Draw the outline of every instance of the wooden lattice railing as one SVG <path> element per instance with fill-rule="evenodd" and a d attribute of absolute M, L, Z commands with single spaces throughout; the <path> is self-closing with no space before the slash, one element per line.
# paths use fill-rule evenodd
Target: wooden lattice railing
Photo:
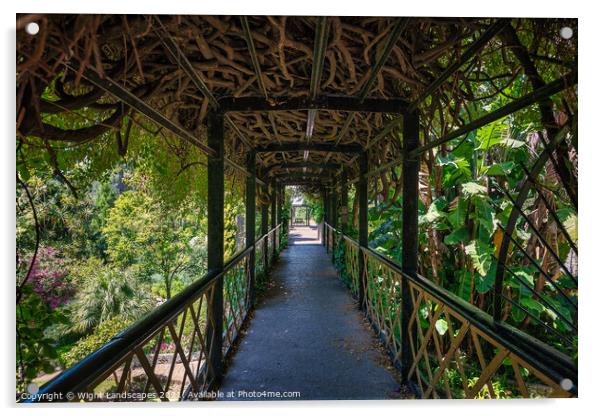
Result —
<path fill-rule="evenodd" d="M 219 326 L 211 312 L 214 297 L 221 291 L 223 301 L 222 314 L 220 319 L 223 330 L 221 336 L 222 357 L 226 356 L 235 342 L 250 307 L 249 295 L 251 255 L 254 248 L 256 252 L 256 273 L 268 271 L 270 261 L 275 258 L 279 250 L 282 227 L 278 225 L 228 262 L 220 274 L 208 274 L 154 310 L 148 315 L 113 338 L 106 344 L 44 385 L 36 396 L 26 401 L 44 400 L 51 396 L 54 400 L 83 401 L 155 401 L 190 400 L 210 398 L 209 390 L 215 385 L 216 371 L 212 366 L 211 353 L 218 344 L 211 329 Z M 270 256 L 262 255 L 269 252 Z"/>
<path fill-rule="evenodd" d="M 411 356 L 409 360 L 408 382 L 422 398 L 500 398 L 523 397 L 575 397 L 577 393 L 577 368 L 570 358 L 549 346 L 503 322 L 495 322 L 492 317 L 450 292 L 419 275 L 411 276 L 403 273 L 400 267 L 372 250 L 365 247 L 326 224 L 326 233 L 333 238 L 327 239 L 327 249 L 342 252 L 344 259 L 340 268 L 341 276 L 356 297 L 363 291 L 358 290 L 360 284 L 364 285 L 362 302 L 367 316 L 386 347 L 394 364 L 400 369 L 402 365 L 402 331 L 407 331 Z M 410 296 L 413 305 L 411 314 L 404 323 L 401 308 L 403 296 Z M 402 293 L 403 279 L 408 279 L 409 294 Z M 364 270 L 360 274 L 358 258 L 361 254 Z"/>

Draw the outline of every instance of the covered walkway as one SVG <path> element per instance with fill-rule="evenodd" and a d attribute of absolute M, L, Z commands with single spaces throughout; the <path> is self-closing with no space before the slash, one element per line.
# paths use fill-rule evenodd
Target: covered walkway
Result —
<path fill-rule="evenodd" d="M 18 27 L 40 20 L 40 36 L 17 31 L 17 147 L 24 172 L 38 165 L 44 148 L 57 176 L 74 161 L 64 143 L 83 145 L 103 137 L 103 160 L 108 135 L 114 133 L 118 156 L 151 158 L 160 178 L 188 178 L 190 188 L 206 194 L 206 274 L 43 386 L 32 401 L 57 392 L 141 393 L 141 400 L 191 400 L 213 391 L 300 392 L 300 399 L 377 399 L 395 396 L 400 383 L 421 398 L 577 397 L 577 274 L 562 257 L 577 257 L 577 41 L 559 38 L 559 30 L 578 26 L 575 19 L 544 19 L 311 16 L 20 15 Z M 357 303 L 339 279 L 315 230 L 287 230 L 287 189 L 294 186 L 321 206 L 328 251 L 337 253 L 343 279 L 350 282 Z M 234 214 L 230 199 L 245 204 L 245 248 L 226 261 L 229 221 Z M 400 371 L 392 372 L 363 316 L 369 318 Z M 269 274 L 274 285 L 258 305 L 255 294 Z"/>
<path fill-rule="evenodd" d="M 398 390 L 400 383 L 389 369 L 390 361 L 381 349 L 358 309 L 357 303 L 351 296 L 349 291 L 339 279 L 328 255 L 318 239 L 317 228 L 297 227 L 290 230 L 290 247 L 283 251 L 272 272 L 273 285 L 257 306 L 254 317 L 225 375 L 224 381 L 220 389 L 224 393 L 233 392 L 233 397 L 223 398 L 229 400 L 261 399 L 258 394 L 271 393 L 299 392 L 299 396 L 287 399 L 384 399 L 399 396 Z"/>

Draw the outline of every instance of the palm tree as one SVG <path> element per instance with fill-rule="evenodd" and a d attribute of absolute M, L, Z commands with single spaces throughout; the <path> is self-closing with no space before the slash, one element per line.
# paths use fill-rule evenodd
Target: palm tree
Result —
<path fill-rule="evenodd" d="M 132 277 L 130 271 L 113 270 L 108 267 L 103 266 L 97 275 L 86 280 L 69 307 L 72 322 L 70 332 L 83 333 L 88 333 L 101 323 L 118 315 L 125 320 L 136 320 L 153 307 L 155 303 L 149 292 L 145 290 Z"/>

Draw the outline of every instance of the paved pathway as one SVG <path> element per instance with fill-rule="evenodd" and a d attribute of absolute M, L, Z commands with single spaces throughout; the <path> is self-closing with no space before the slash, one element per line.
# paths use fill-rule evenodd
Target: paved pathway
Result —
<path fill-rule="evenodd" d="M 337 277 L 336 272 L 325 249 L 317 239 L 317 230 L 306 227 L 291 228 L 288 248 L 281 253 L 281 258 L 271 273 L 274 284 L 257 306 L 254 316 L 226 373 L 220 391 L 226 395 L 226 400 L 253 400 L 270 398 L 261 396 L 266 393 L 300 392 L 296 400 L 371 399 L 384 399 L 395 396 L 399 385 L 394 376 L 387 368 L 389 359 L 377 348 L 378 342 L 365 322 L 348 290 Z"/>

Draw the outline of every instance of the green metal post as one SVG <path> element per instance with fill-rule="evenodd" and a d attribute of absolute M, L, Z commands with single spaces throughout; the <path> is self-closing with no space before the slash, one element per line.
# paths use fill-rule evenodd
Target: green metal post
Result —
<path fill-rule="evenodd" d="M 283 201 L 282 194 L 283 188 L 281 184 L 277 185 L 277 193 L 276 191 L 277 205 L 276 212 L 277 224 L 282 224 L 282 225 L 278 233 L 279 233 L 279 238 L 278 240 L 280 244 L 282 242 L 281 238 L 284 231 L 285 226 L 282 222 L 283 213 L 282 208 L 283 210 Z M 280 248 L 279 246 L 278 249 Z"/>
<path fill-rule="evenodd" d="M 348 212 L 348 174 L 347 169 L 344 169 L 342 173 L 341 180 L 341 206 L 340 210 L 341 214 L 341 228 L 344 233 L 348 231 L 348 223 L 349 219 Z"/>
<path fill-rule="evenodd" d="M 207 210 L 208 230 L 208 242 L 207 246 L 208 260 L 208 273 L 213 274 L 218 274 L 222 272 L 224 265 L 224 118 L 222 113 L 210 112 L 208 116 L 208 146 L 215 151 L 215 156 L 208 156 L 208 206 Z M 207 331 L 206 339 L 208 344 L 209 377 L 213 385 L 219 384 L 223 374 L 222 338 L 223 326 L 223 277 L 216 281 L 210 294 L 208 308 Z"/>
<path fill-rule="evenodd" d="M 322 189 L 321 192 L 323 213 L 322 224 L 321 234 L 322 244 L 324 247 L 326 244 L 326 225 L 325 227 L 326 219 L 326 201 L 327 197 L 325 189 Z"/>
<path fill-rule="evenodd" d="M 272 189 L 271 196 L 271 207 L 270 211 L 271 229 L 274 229 L 276 226 L 276 216 L 277 196 L 277 192 L 276 183 L 273 179 L 271 185 Z M 271 236 L 272 240 L 272 253 L 269 254 L 269 258 L 270 262 L 271 262 L 276 252 L 276 234 L 274 231 Z"/>
<path fill-rule="evenodd" d="M 367 277 L 364 262 L 364 256 L 362 248 L 368 248 L 368 217 L 367 213 L 368 203 L 368 184 L 367 180 L 368 164 L 367 154 L 364 151 L 359 158 L 359 177 L 357 195 L 359 199 L 359 241 L 360 251 L 358 256 L 359 274 L 360 277 L 358 294 L 361 310 L 365 310 L 365 293 L 367 282 Z"/>
<path fill-rule="evenodd" d="M 404 159 L 402 167 L 403 183 L 402 237 L 402 273 L 413 276 L 417 274 L 418 260 L 418 186 L 420 165 L 418 156 L 413 156 L 409 153 L 419 146 L 419 118 L 416 112 L 405 114 L 403 126 Z M 408 279 L 402 278 L 401 291 L 402 295 L 401 322 L 402 370 L 402 381 L 408 381 L 410 368 L 412 363 L 412 356 L 410 344 L 410 338 L 416 341 L 415 330 L 410 332 L 410 318 L 413 310 L 413 306 Z"/>
<path fill-rule="evenodd" d="M 326 189 L 325 200 L 324 198 L 325 203 L 324 212 L 324 218 L 325 228 L 324 226 L 325 231 L 324 232 L 325 244 L 327 252 L 328 252 L 329 248 L 329 233 L 330 233 L 329 229 L 330 228 L 326 227 L 327 222 L 330 226 L 330 192 Z"/>
<path fill-rule="evenodd" d="M 332 195 L 332 206 L 331 210 L 333 230 L 336 230 L 338 226 L 338 196 L 337 189 L 335 184 Z M 333 243 L 331 255 L 331 258 L 334 264 L 335 258 L 336 237 L 336 233 L 337 232 L 333 231 L 332 241 Z"/>
<path fill-rule="evenodd" d="M 268 212 L 269 204 L 262 204 L 261 209 L 261 229 L 262 237 L 266 236 L 268 232 Z M 268 259 L 268 249 L 267 238 L 262 238 L 263 250 L 263 255 L 264 273 L 267 274 L 269 266 Z M 264 184 L 264 193 L 267 194 L 269 189 Z"/>
<path fill-rule="evenodd" d="M 256 283 L 255 274 L 255 257 L 256 255 L 255 242 L 256 194 L 256 165 L 255 161 L 256 157 L 256 153 L 252 150 L 247 153 L 246 169 L 250 174 L 246 179 L 245 212 L 245 224 L 246 244 L 247 248 L 253 246 L 249 256 L 249 284 L 247 302 L 247 306 L 250 307 L 255 303 L 255 287 Z"/>

